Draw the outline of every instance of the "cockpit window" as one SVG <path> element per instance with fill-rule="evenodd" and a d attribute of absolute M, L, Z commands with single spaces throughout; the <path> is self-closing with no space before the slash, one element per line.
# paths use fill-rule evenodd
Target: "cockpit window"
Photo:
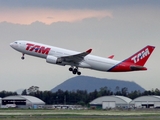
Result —
<path fill-rule="evenodd" d="M 15 42 L 16 44 L 18 43 L 16 42 Z"/>

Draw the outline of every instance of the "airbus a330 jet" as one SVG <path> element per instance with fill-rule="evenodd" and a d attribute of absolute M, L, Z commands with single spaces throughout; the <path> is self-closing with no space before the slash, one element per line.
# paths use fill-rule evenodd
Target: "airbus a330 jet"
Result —
<path fill-rule="evenodd" d="M 25 54 L 29 55 L 46 59 L 46 62 L 49 63 L 63 66 L 68 65 L 70 66 L 69 69 L 73 74 L 81 75 L 81 73 L 79 70 L 79 68 L 86 68 L 100 71 L 109 72 L 123 72 L 136 71 L 140 71 L 147 70 L 146 66 L 145 68 L 144 66 L 146 62 L 155 48 L 156 47 L 148 45 L 130 57 L 122 61 L 113 60 L 114 55 L 112 55 L 107 58 L 100 57 L 98 56 L 90 55 L 92 49 L 88 49 L 87 51 L 83 52 L 78 52 L 61 48 L 34 42 L 28 41 L 16 41 L 12 43 L 10 43 L 10 45 L 11 47 L 16 50 L 22 53 L 22 55 L 21 59 L 22 59 L 26 58 L 24 56 Z"/>

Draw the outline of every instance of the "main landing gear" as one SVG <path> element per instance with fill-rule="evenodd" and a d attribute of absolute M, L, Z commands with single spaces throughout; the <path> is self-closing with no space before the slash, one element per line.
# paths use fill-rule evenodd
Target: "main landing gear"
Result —
<path fill-rule="evenodd" d="M 24 60 L 25 58 L 23 53 L 21 59 Z"/>
<path fill-rule="evenodd" d="M 72 71 L 73 74 L 81 75 L 81 73 L 78 69 L 78 67 L 71 67 L 70 66 L 69 71 Z"/>

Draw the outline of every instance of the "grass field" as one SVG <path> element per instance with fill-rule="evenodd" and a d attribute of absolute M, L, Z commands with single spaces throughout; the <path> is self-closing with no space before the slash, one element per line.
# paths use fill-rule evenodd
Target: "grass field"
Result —
<path fill-rule="evenodd" d="M 79 118 L 70 118 L 72 119 L 68 118 L 41 118 L 43 119 L 35 118 L 4 118 L 0 120 L 160 120 L 158 119 L 152 118 L 154 119 L 150 118 L 137 118 L 139 119 L 135 118 L 83 118 L 85 119 Z"/>
<path fill-rule="evenodd" d="M 160 118 L 160 111 L 158 110 L 149 110 L 133 111 L 118 111 L 113 110 L 109 111 L 99 110 L 6 110 L 8 109 L 4 110 L 0 110 L 0 120 L 159 120 Z"/>
<path fill-rule="evenodd" d="M 27 118 L 29 117 L 25 118 L 13 118 L 10 117 L 6 118 L 0 118 L 0 120 L 159 120 L 160 118 L 142 118 L 144 117 L 140 118 L 130 118 L 132 117 L 128 118 L 121 118 L 123 117 L 117 118 L 118 117 L 114 118 Z"/>

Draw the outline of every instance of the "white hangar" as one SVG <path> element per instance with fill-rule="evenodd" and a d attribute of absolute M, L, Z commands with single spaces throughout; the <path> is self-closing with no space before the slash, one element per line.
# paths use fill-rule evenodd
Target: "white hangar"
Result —
<path fill-rule="evenodd" d="M 160 96 L 150 95 L 152 96 L 142 96 L 137 98 L 130 102 L 130 107 L 139 108 L 160 108 Z"/>
<path fill-rule="evenodd" d="M 90 106 L 93 107 L 93 106 L 97 107 L 101 107 L 102 109 L 115 108 L 117 107 L 122 108 L 128 108 L 129 106 L 129 104 L 132 100 L 129 98 L 122 96 L 116 96 L 112 95 L 114 96 L 106 96 L 100 97 L 90 102 Z"/>
<path fill-rule="evenodd" d="M 33 108 L 37 109 L 35 108 L 40 108 L 44 106 L 45 104 L 45 102 L 44 102 L 38 98 L 32 96 L 22 95 L 16 95 L 14 96 L 9 96 L 2 98 L 2 102 L 1 107 L 3 107 L 9 105 L 9 106 L 14 105 L 19 108 Z"/>

